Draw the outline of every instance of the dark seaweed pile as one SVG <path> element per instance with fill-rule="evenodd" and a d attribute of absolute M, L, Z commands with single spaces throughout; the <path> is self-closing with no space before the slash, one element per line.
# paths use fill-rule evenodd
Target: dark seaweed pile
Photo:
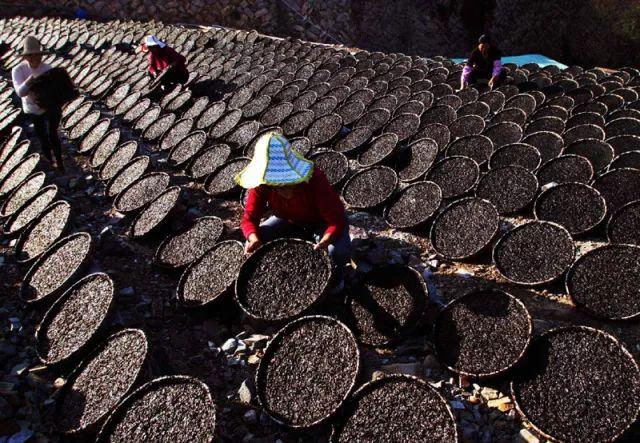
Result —
<path fill-rule="evenodd" d="M 349 171 L 349 164 L 347 158 L 338 152 L 328 151 L 321 151 L 311 156 L 310 158 L 314 163 L 314 167 L 323 171 L 326 175 L 329 182 L 332 186 L 339 184 L 346 176 Z"/>
<path fill-rule="evenodd" d="M 202 149 L 206 142 L 206 133 L 203 131 L 195 131 L 186 136 L 175 145 L 169 157 L 170 162 L 176 165 L 180 165 L 191 159 L 196 153 Z"/>
<path fill-rule="evenodd" d="M 343 199 L 350 205 L 356 208 L 371 208 L 379 205 L 385 202 L 395 190 L 397 183 L 397 177 L 395 172 L 391 168 L 375 166 L 361 171 L 350 178 L 343 188 Z"/>
<path fill-rule="evenodd" d="M 23 282 L 23 288 L 26 288 L 24 296 L 26 300 L 31 301 L 39 300 L 53 293 L 62 287 L 77 270 L 85 260 L 89 252 L 91 245 L 91 236 L 85 233 L 79 233 L 65 238 L 56 243 L 49 251 L 47 255 L 43 255 L 33 266 L 29 271 L 28 275 Z"/>
<path fill-rule="evenodd" d="M 159 142 L 159 146 L 158 147 L 160 151 L 167 151 L 173 149 L 182 139 L 188 135 L 191 130 L 193 126 L 193 119 L 182 119 L 177 121 L 174 125 L 163 134 Z"/>
<path fill-rule="evenodd" d="M 19 242 L 16 246 L 16 255 L 20 261 L 26 261 L 36 258 L 52 245 L 62 234 L 68 223 L 71 210 L 70 206 L 67 202 L 61 201 L 57 201 L 46 208 L 43 212 L 22 234 Z"/>
<path fill-rule="evenodd" d="M 222 165 L 209 175 L 205 184 L 205 189 L 209 194 L 216 195 L 223 195 L 238 190 L 238 186 L 235 180 L 236 175 L 240 173 L 249 163 L 249 159 L 242 158 L 238 159 L 232 160 Z"/>
<path fill-rule="evenodd" d="M 365 126 L 366 127 L 359 127 L 355 128 L 342 138 L 335 143 L 335 150 L 342 153 L 347 154 L 360 148 L 368 141 L 371 139 L 373 132 L 370 128 Z"/>
<path fill-rule="evenodd" d="M 370 142 L 360 154 L 358 157 L 358 163 L 363 166 L 371 166 L 383 161 L 395 151 L 399 139 L 397 134 L 393 133 L 384 133 L 377 137 Z"/>
<path fill-rule="evenodd" d="M 170 181 L 170 175 L 163 173 L 150 173 L 143 176 L 134 182 L 124 190 L 123 190 L 114 203 L 114 207 L 121 212 L 131 212 L 141 208 L 160 195 L 167 187 Z"/>
<path fill-rule="evenodd" d="M 540 167 L 537 173 L 538 180 L 541 186 L 553 182 L 558 184 L 575 182 L 582 183 L 586 183 L 590 182 L 594 175 L 594 171 L 592 165 L 585 157 L 574 155 L 563 155 L 549 161 Z"/>
<path fill-rule="evenodd" d="M 67 135 L 70 140 L 77 140 L 85 136 L 93 127 L 100 119 L 101 115 L 100 111 L 94 110 L 96 111 L 92 111 L 85 116 L 76 124 L 72 128 Z"/>
<path fill-rule="evenodd" d="M 593 187 L 601 193 L 605 200 L 607 205 L 607 213 L 610 215 L 614 214 L 619 208 L 632 201 L 640 199 L 640 170 L 627 168 L 611 170 L 595 179 Z"/>
<path fill-rule="evenodd" d="M 397 160 L 396 168 L 400 180 L 404 182 L 410 182 L 418 179 L 426 173 L 431 168 L 435 161 L 438 153 L 438 145 L 433 139 L 423 138 L 414 141 L 407 146 L 407 148 L 399 152 Z"/>
<path fill-rule="evenodd" d="M 442 191 L 443 197 L 447 199 L 461 196 L 470 191 L 476 184 L 479 178 L 480 173 L 478 164 L 471 158 L 460 156 L 453 156 L 446 158 L 435 164 L 427 175 L 427 179 L 434 182 L 439 185 Z"/>
<path fill-rule="evenodd" d="M 611 169 L 625 168 L 629 168 L 640 169 L 640 150 L 636 151 L 631 151 L 621 154 L 613 159 L 609 167 Z"/>
<path fill-rule="evenodd" d="M 482 165 L 488 161 L 493 151 L 493 145 L 490 139 L 482 135 L 469 135 L 454 141 L 450 144 L 447 150 L 447 156 L 463 156 L 471 158 L 480 165 Z"/>
<path fill-rule="evenodd" d="M 611 242 L 616 243 L 632 244 L 640 246 L 640 201 L 636 201 L 626 205 L 618 210 L 612 217 L 607 228 L 608 237 Z"/>
<path fill-rule="evenodd" d="M 180 196 L 181 190 L 179 187 L 175 186 L 167 189 L 154 200 L 149 203 L 136 217 L 131 226 L 130 233 L 133 237 L 141 237 L 148 234 L 153 230 L 159 226 L 175 206 Z"/>
<path fill-rule="evenodd" d="M 513 229 L 503 236 L 494 249 L 494 258 L 498 271 L 511 281 L 532 285 L 545 283 L 561 276 L 572 263 L 575 256 L 574 244 L 570 234 L 560 226 L 547 222 L 531 222 Z"/>
<path fill-rule="evenodd" d="M 629 245 L 609 245 L 589 251 L 579 259 L 571 269 L 567 279 L 567 290 L 576 304 L 586 309 L 598 317 L 610 319 L 620 319 L 632 317 L 640 314 L 640 300 L 638 296 L 638 289 L 640 285 L 640 247 Z"/>
<path fill-rule="evenodd" d="M 111 122 L 109 119 L 102 119 L 89 130 L 86 134 L 81 142 L 79 147 L 78 152 L 88 152 L 92 150 L 101 140 L 109 129 Z"/>
<path fill-rule="evenodd" d="M 62 432 L 72 432 L 95 424 L 111 410 L 128 392 L 136 380 L 144 362 L 147 351 L 146 337 L 142 331 L 129 329 L 113 335 L 104 342 L 97 354 L 93 355 L 91 359 L 81 366 L 80 371 L 75 379 L 71 381 L 66 394 L 58 400 L 58 407 L 56 412 L 57 426 Z"/>
<path fill-rule="evenodd" d="M 505 167 L 489 170 L 480 180 L 476 188 L 476 196 L 487 200 L 494 204 L 499 214 L 503 215 L 517 212 L 522 210 L 532 202 L 537 194 L 538 188 L 538 182 L 534 174 L 526 169 L 519 166 L 505 166 Z"/>
<path fill-rule="evenodd" d="M 224 113 L 226 109 L 226 104 L 223 102 L 215 102 L 210 106 L 203 111 L 196 122 L 196 128 L 203 130 L 209 128 L 221 118 Z"/>
<path fill-rule="evenodd" d="M 424 223 L 432 217 L 439 208 L 442 200 L 442 193 L 438 185 L 432 182 L 421 181 L 415 183 L 400 191 L 389 206 L 385 212 L 385 219 L 390 226 L 399 229 L 406 229 L 418 226 Z"/>
<path fill-rule="evenodd" d="M 475 115 L 471 115 L 467 116 L 463 116 L 458 118 L 451 124 L 450 129 L 452 139 L 456 139 L 469 136 L 477 135 L 481 134 L 485 127 L 485 122 L 482 117 Z"/>
<path fill-rule="evenodd" d="M 40 190 L 45 181 L 45 174 L 42 172 L 38 172 L 29 177 L 12 191 L 3 204 L 0 212 L 0 216 L 5 217 L 11 216 L 13 214 L 18 210 L 29 200 L 37 194 Z"/>
<path fill-rule="evenodd" d="M 192 159 L 187 168 L 187 172 L 192 178 L 199 179 L 205 177 L 224 164 L 229 158 L 231 151 L 230 147 L 225 144 L 219 144 L 203 150 Z"/>
<path fill-rule="evenodd" d="M 626 350 L 610 336 L 602 332 L 585 328 L 573 327 L 546 334 L 532 343 L 524 367 L 526 371 L 513 382 L 513 391 L 519 408 L 534 425 L 545 433 L 561 441 L 612 441 L 633 422 L 640 407 L 640 375 L 637 364 Z"/>
<path fill-rule="evenodd" d="M 304 110 L 302 111 L 295 112 L 285 119 L 282 124 L 283 131 L 286 136 L 296 135 L 300 133 L 309 127 L 313 121 L 315 117 L 314 113 L 310 110 Z"/>
<path fill-rule="evenodd" d="M 10 235 L 18 233 L 23 229 L 44 211 L 44 210 L 56 197 L 58 190 L 55 185 L 50 185 L 39 191 L 31 200 L 27 202 L 8 219 L 4 227 L 4 233 Z"/>
<path fill-rule="evenodd" d="M 467 198 L 455 202 L 450 205 L 436 218 L 432 227 L 430 236 L 433 247 L 442 256 L 453 259 L 460 259 L 475 255 L 488 245 L 498 230 L 498 214 L 494 206 L 487 201 L 477 198 Z"/>
<path fill-rule="evenodd" d="M 120 140 L 121 134 L 120 129 L 116 128 L 111 130 L 100 140 L 91 156 L 90 161 L 92 167 L 97 168 L 103 165 L 106 160 L 116 149 Z"/>
<path fill-rule="evenodd" d="M 420 131 L 414 136 L 416 139 L 421 138 L 428 138 L 434 140 L 437 144 L 440 151 L 442 151 L 447 147 L 450 140 L 450 132 L 447 126 L 440 124 L 429 124 L 421 127 Z"/>
<path fill-rule="evenodd" d="M 86 344 L 104 320 L 109 309 L 113 296 L 113 283 L 108 275 L 100 273 L 90 275 L 73 286 L 54 306 L 53 310 L 47 314 L 38 332 L 38 352 L 41 358 L 48 364 L 56 363 L 68 358 Z"/>
<path fill-rule="evenodd" d="M 222 234 L 224 227 L 223 221 L 217 217 L 201 217 L 193 222 L 191 226 L 183 232 L 167 238 L 159 248 L 157 254 L 157 261 L 164 266 L 173 267 L 179 267 L 186 266 L 200 257 L 207 251 L 214 246 Z"/>
<path fill-rule="evenodd" d="M 231 109 L 225 114 L 217 121 L 213 124 L 209 130 L 209 138 L 214 139 L 218 139 L 228 134 L 238 123 L 242 117 L 242 111 L 235 109 Z"/>
<path fill-rule="evenodd" d="M 427 295 L 420 281 L 419 275 L 405 268 L 390 268 L 389 272 L 378 271 L 376 280 L 355 287 L 351 291 L 348 303 L 348 317 L 351 321 L 351 325 L 361 343 L 372 346 L 384 346 L 398 339 L 404 334 L 414 327 L 425 304 Z"/>
<path fill-rule="evenodd" d="M 174 123 L 176 119 L 175 114 L 169 113 L 157 118 L 146 127 L 143 132 L 142 137 L 149 141 L 154 141 L 160 138 Z"/>
<path fill-rule="evenodd" d="M 531 145 L 537 148 L 541 156 L 542 162 L 543 164 L 550 160 L 559 156 L 564 148 L 564 143 L 562 137 L 555 133 L 543 131 L 541 132 L 529 133 L 522 141 L 523 143 Z"/>
<path fill-rule="evenodd" d="M 495 148 L 497 149 L 504 146 L 520 142 L 523 136 L 523 132 L 521 127 L 515 123 L 511 122 L 502 122 L 488 127 L 482 134 L 486 136 L 491 140 Z"/>
<path fill-rule="evenodd" d="M 265 111 L 262 115 L 260 119 L 260 123 L 265 126 L 269 126 L 278 125 L 287 117 L 293 112 L 294 108 L 293 104 L 287 102 L 283 102 L 271 107 Z"/>
<path fill-rule="evenodd" d="M 400 142 L 404 141 L 415 134 L 417 132 L 420 125 L 420 116 L 412 113 L 405 113 L 396 116 L 384 127 L 384 132 L 395 134 Z"/>
<path fill-rule="evenodd" d="M 532 326 L 529 315 L 524 305 L 511 295 L 498 291 L 484 291 L 469 294 L 453 301 L 439 313 L 434 332 L 437 355 L 440 361 L 456 372 L 478 376 L 500 373 L 513 366 L 523 356 L 530 339 Z"/>
<path fill-rule="evenodd" d="M 107 438 L 111 441 L 169 441 L 179 443 L 188 443 L 198 441 L 209 441 L 213 440 L 216 423 L 216 407 L 213 402 L 208 388 L 202 383 L 186 379 L 166 380 L 158 379 L 143 393 L 132 402 L 115 422 L 111 422 Z"/>
<path fill-rule="evenodd" d="M 190 303 L 204 304 L 215 300 L 227 290 L 235 281 L 241 266 L 244 262 L 245 258 L 243 245 L 236 241 L 224 241 L 211 248 L 199 259 L 193 265 L 186 269 L 181 279 L 180 288 L 180 296 L 183 301 Z"/>
<path fill-rule="evenodd" d="M 600 140 L 594 139 L 582 139 L 574 142 L 566 147 L 563 153 L 568 154 L 573 154 L 582 156 L 588 159 L 591 163 L 596 173 L 603 171 L 610 165 L 614 157 L 614 151 L 610 144 Z"/>
<path fill-rule="evenodd" d="M 359 366 L 357 345 L 351 333 L 339 323 L 329 318 L 308 317 L 289 325 L 272 341 L 267 349 L 265 358 L 261 363 L 258 379 L 258 389 L 261 402 L 270 415 L 287 424 L 297 426 L 309 426 L 327 417 L 336 411 L 354 386 Z"/>
<path fill-rule="evenodd" d="M 537 198 L 535 206 L 535 214 L 538 219 L 555 222 L 565 227 L 572 235 L 583 233 L 592 229 L 604 219 L 606 212 L 606 206 L 604 198 L 594 189 L 587 185 L 579 183 L 566 183 L 547 190 Z"/>
<path fill-rule="evenodd" d="M 99 172 L 99 178 L 106 181 L 112 178 L 123 168 L 128 164 L 135 155 L 138 147 L 136 141 L 130 141 L 124 143 L 116 148 L 104 161 Z"/>
<path fill-rule="evenodd" d="M 5 195 L 11 192 L 27 178 L 34 170 L 37 166 L 40 160 L 40 156 L 37 154 L 33 154 L 28 156 L 23 160 L 7 174 L 7 176 L 0 180 L 0 197 Z"/>
<path fill-rule="evenodd" d="M 151 105 L 135 122 L 133 128 L 138 131 L 145 131 L 161 116 L 162 110 L 159 106 L 155 105 Z"/>
<path fill-rule="evenodd" d="M 541 165 L 541 156 L 538 150 L 534 146 L 521 143 L 517 143 L 504 146 L 494 151 L 489 160 L 489 165 L 491 169 L 514 165 L 516 166 L 520 166 L 530 171 L 535 171 Z"/>
<path fill-rule="evenodd" d="M 307 136 L 312 143 L 316 145 L 320 145 L 329 141 L 335 137 L 342 127 L 342 118 L 336 114 L 329 114 L 315 120 L 309 127 L 307 131 Z"/>
<path fill-rule="evenodd" d="M 457 432 L 455 422 L 446 401 L 429 385 L 417 378 L 401 376 L 389 376 L 371 383 L 362 388 L 347 406 L 349 414 L 345 421 L 338 427 L 333 437 L 335 442 L 386 441 L 415 441 L 448 443 L 457 440 Z"/>
<path fill-rule="evenodd" d="M 326 256 L 323 252 L 314 250 L 311 244 L 305 242 L 284 240 L 273 242 L 265 246 L 243 265 L 237 289 L 237 296 L 241 305 L 252 316 L 268 320 L 279 320 L 291 318 L 304 312 L 323 294 L 329 281 L 330 271 Z"/>
<path fill-rule="evenodd" d="M 237 126 L 226 138 L 226 143 L 234 149 L 239 150 L 245 148 L 258 133 L 261 124 L 256 121 L 245 121 Z"/>

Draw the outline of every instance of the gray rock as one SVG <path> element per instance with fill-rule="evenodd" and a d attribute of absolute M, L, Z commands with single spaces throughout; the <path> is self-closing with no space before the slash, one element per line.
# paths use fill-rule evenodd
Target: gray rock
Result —
<path fill-rule="evenodd" d="M 124 288 L 119 291 L 119 295 L 126 296 L 133 296 L 135 293 L 135 291 L 133 287 L 127 287 L 125 288 Z"/>
<path fill-rule="evenodd" d="M 257 414 L 255 410 L 251 409 L 250 408 L 243 416 L 243 420 L 248 423 L 256 423 L 257 421 Z"/>
<path fill-rule="evenodd" d="M 221 347 L 222 351 L 226 353 L 230 353 L 234 351 L 236 349 L 237 345 L 237 341 L 235 338 L 231 338 L 227 340 L 226 340 L 222 346 Z"/>

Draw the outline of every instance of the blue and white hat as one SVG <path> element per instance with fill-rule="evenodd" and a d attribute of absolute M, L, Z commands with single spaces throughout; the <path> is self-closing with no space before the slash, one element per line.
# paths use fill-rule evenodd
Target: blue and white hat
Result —
<path fill-rule="evenodd" d="M 306 159 L 292 148 L 288 140 L 281 134 L 275 131 L 271 131 L 262 135 L 255 144 L 254 155 L 248 166 L 236 176 L 236 182 L 244 188 L 251 189 L 264 184 L 272 186 L 288 186 L 305 182 L 311 178 L 313 171 L 313 162 Z"/>

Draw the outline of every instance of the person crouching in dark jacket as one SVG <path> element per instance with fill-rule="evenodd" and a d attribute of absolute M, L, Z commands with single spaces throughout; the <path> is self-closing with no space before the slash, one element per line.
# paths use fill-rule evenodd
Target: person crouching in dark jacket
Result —
<path fill-rule="evenodd" d="M 461 89 L 464 89 L 467 85 L 477 83 L 480 79 L 488 80 L 488 84 L 490 88 L 498 87 L 506 78 L 506 73 L 502 66 L 501 59 L 502 55 L 500 50 L 492 44 L 488 36 L 482 35 L 479 39 L 477 48 L 471 54 L 463 70 L 461 78 Z"/>
<path fill-rule="evenodd" d="M 163 85 L 178 84 L 183 84 L 187 82 L 189 77 L 189 73 L 186 64 L 186 58 L 170 47 L 164 42 L 159 39 L 154 34 L 146 37 L 140 48 L 141 51 L 148 54 L 149 70 L 150 75 Z"/>

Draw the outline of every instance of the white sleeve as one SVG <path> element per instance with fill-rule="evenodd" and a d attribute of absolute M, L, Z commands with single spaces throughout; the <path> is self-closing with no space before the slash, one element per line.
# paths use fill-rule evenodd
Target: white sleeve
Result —
<path fill-rule="evenodd" d="M 29 92 L 26 81 L 29 76 L 25 77 L 19 65 L 12 70 L 12 79 L 15 91 L 19 97 L 23 97 L 28 96 Z"/>

